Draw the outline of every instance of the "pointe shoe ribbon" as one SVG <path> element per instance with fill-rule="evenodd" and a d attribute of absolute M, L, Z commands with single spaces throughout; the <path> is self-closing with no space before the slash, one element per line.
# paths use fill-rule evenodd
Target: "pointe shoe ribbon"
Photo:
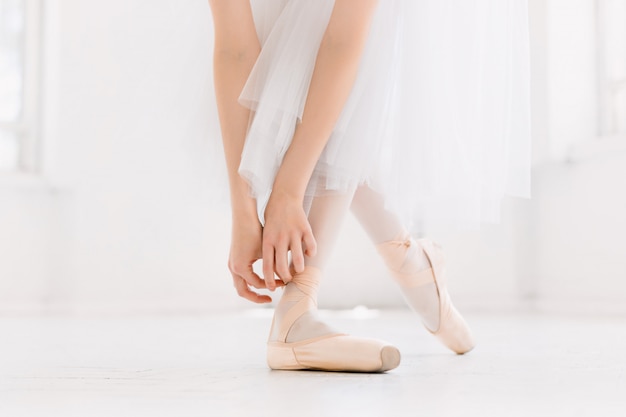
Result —
<path fill-rule="evenodd" d="M 385 342 L 373 339 L 361 338 L 334 332 L 300 341 L 287 342 L 289 332 L 296 320 L 304 314 L 315 311 L 317 305 L 316 300 L 321 272 L 317 269 L 307 266 L 302 273 L 295 274 L 293 279 L 287 286 L 295 285 L 299 291 L 286 292 L 280 302 L 296 303 L 279 319 L 275 318 L 271 327 L 278 326 L 277 338 L 268 340 L 267 361 L 270 368 L 278 370 L 313 370 L 359 372 L 384 372 L 397 367 L 400 361 L 400 355 L 397 349 Z"/>
<path fill-rule="evenodd" d="M 424 285 L 435 282 L 431 268 L 418 271 L 410 261 L 406 259 L 407 252 L 411 246 L 415 246 L 416 243 L 408 234 L 398 240 L 387 241 L 381 244 L 377 245 L 377 249 L 396 281 L 402 286 L 408 288 L 418 287 Z"/>
<path fill-rule="evenodd" d="M 295 304 L 280 321 L 281 324 L 278 336 L 278 341 L 285 342 L 292 324 L 301 316 L 307 312 L 312 311 L 317 309 L 317 294 L 319 286 L 319 277 L 321 274 L 318 269 L 311 267 L 307 267 L 304 272 L 298 274 L 294 274 L 292 282 L 300 291 L 301 295 L 296 293 L 284 294 L 283 297 L 286 302 L 295 302 Z"/>
<path fill-rule="evenodd" d="M 475 342 L 468 325 L 452 303 L 446 285 L 445 262 L 442 249 L 439 245 L 428 239 L 414 240 L 406 233 L 398 239 L 378 244 L 377 249 L 395 279 L 402 287 L 413 288 L 428 284 L 435 283 L 439 299 L 439 329 L 432 330 L 425 326 L 428 331 L 436 337 L 446 346 L 457 354 L 465 354 L 474 348 Z M 417 271 L 415 267 L 407 257 L 407 252 L 410 247 L 415 245 L 423 250 L 430 264 L 430 268 Z"/>

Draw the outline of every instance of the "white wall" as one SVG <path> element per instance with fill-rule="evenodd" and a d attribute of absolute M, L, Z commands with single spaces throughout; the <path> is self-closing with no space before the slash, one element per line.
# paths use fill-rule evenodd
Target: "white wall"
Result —
<path fill-rule="evenodd" d="M 547 27 L 546 36 L 546 52 L 548 60 L 547 70 L 548 84 L 548 111 L 550 127 L 550 135 L 549 139 L 551 156 L 562 157 L 572 143 L 580 143 L 596 137 L 598 132 L 598 121 L 597 104 L 598 98 L 596 64 L 595 8 L 593 0 L 546 0 Z"/>
<path fill-rule="evenodd" d="M 208 154 L 215 152 L 208 137 L 215 129 L 205 115 L 214 112 L 208 93 L 210 28 L 208 3 L 193 1 L 127 1 L 91 2 L 65 0 L 44 2 L 46 21 L 43 114 L 44 167 L 46 183 L 25 188 L 6 179 L 0 185 L 0 227 L 2 234 L 0 273 L 0 304 L 5 310 L 37 305 L 52 309 L 125 310 L 162 309 L 190 310 L 211 307 L 235 307 L 241 304 L 235 297 L 220 296 L 233 291 L 225 273 L 227 222 L 222 211 L 216 222 L 211 209 L 213 171 Z"/>
<path fill-rule="evenodd" d="M 545 310 L 587 312 L 626 312 L 626 261 L 622 236 L 626 233 L 626 223 L 623 214 L 626 210 L 626 137 L 611 141 L 599 138 L 598 85 L 595 15 L 595 2 L 591 0 L 531 0 L 531 9 L 536 11 L 533 45 L 534 89 L 533 109 L 535 144 L 541 135 L 541 143 L 535 146 L 535 166 L 533 178 L 533 198 L 528 204 L 525 219 L 527 226 L 526 238 L 519 241 L 519 246 L 527 256 L 529 285 L 525 288 L 530 299 L 539 308 Z"/>
<path fill-rule="evenodd" d="M 606 136 L 618 134 L 626 134 L 626 26 L 624 22 L 626 18 L 626 2 L 619 0 L 598 0 L 598 15 L 601 23 L 598 32 L 598 36 L 602 42 L 600 50 L 601 64 L 600 71 L 601 105 L 604 111 L 601 120 L 601 133 Z"/>
<path fill-rule="evenodd" d="M 229 226 L 228 211 L 214 207 L 216 170 L 211 164 L 221 152 L 209 138 L 216 133 L 216 126 L 207 115 L 214 113 L 208 87 L 210 31 L 209 11 L 206 2 L 193 0 L 115 0 L 104 2 L 73 0 L 46 0 L 46 49 L 44 75 L 43 126 L 46 183 L 27 186 L 0 178 L 0 311 L 186 312 L 250 307 L 234 294 L 226 268 Z M 532 302 L 540 306 L 555 306 L 558 299 L 563 309 L 577 309 L 591 282 L 602 282 L 592 294 L 595 300 L 626 301 L 620 278 L 624 271 L 617 244 L 626 227 L 618 218 L 625 200 L 617 187 L 597 187 L 622 181 L 626 164 L 601 160 L 574 167 L 551 162 L 570 143 L 593 137 L 595 127 L 592 46 L 588 37 L 591 30 L 590 0 L 531 0 L 535 163 L 534 196 L 532 201 L 506 200 L 501 224 L 477 233 L 437 237 L 446 247 L 450 264 L 451 289 L 462 308 L 474 310 L 511 310 Z M 373 306 L 400 306 L 402 302 L 363 233 L 351 218 L 347 220 L 321 293 L 321 306 L 348 307 L 358 304 Z M 602 289 L 609 284 L 619 288 L 609 295 Z M 601 277 L 591 274 L 602 259 Z"/>
<path fill-rule="evenodd" d="M 535 176 L 542 179 L 536 183 L 533 204 L 534 228 L 533 232 L 534 258 L 537 274 L 541 279 L 537 280 L 537 302 L 539 307 L 547 310 L 609 313 L 613 312 L 626 313 L 626 261 L 624 239 L 626 230 L 626 153 L 612 155 L 602 155 L 572 164 L 556 164 L 543 166 L 536 169 Z"/>
<path fill-rule="evenodd" d="M 217 131 L 208 115 L 215 112 L 206 83 L 209 63 L 210 27 L 208 4 L 194 0 L 176 1 L 115 0 L 106 2 L 67 0 L 45 2 L 44 116 L 43 129 L 46 183 L 29 187 L 0 185 L 0 228 L 3 232 L 0 271 L 0 309 L 5 311 L 42 309 L 56 311 L 192 311 L 249 306 L 235 296 L 226 267 L 229 225 L 227 210 L 217 211 L 212 204 L 215 172 L 210 165 L 219 149 L 211 146 L 209 136 Z M 346 226 L 322 290 L 322 305 L 348 307 L 358 303 L 374 306 L 399 306 L 402 301 L 364 235 L 351 219 Z M 482 268 L 465 268 L 475 261 L 465 248 L 477 245 L 473 237 L 448 243 L 460 283 L 456 290 L 474 305 L 474 296 L 489 287 L 488 292 L 514 294 L 514 280 L 508 262 L 498 262 Z M 490 276 L 485 271 L 508 278 L 489 284 Z M 485 259 L 498 258 L 495 253 L 480 248 Z"/>

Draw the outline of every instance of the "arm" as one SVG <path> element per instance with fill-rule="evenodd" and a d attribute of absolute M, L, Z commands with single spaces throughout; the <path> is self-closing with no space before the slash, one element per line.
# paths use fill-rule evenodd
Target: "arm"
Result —
<path fill-rule="evenodd" d="M 251 301 L 259 303 L 270 302 L 271 298 L 267 296 L 262 296 L 251 290 L 250 286 L 257 288 L 266 288 L 265 282 L 253 272 L 252 264 L 261 257 L 262 229 L 257 217 L 255 200 L 249 196 L 248 185 L 237 173 L 244 144 L 250 115 L 249 110 L 238 103 L 238 97 L 260 52 L 260 46 L 253 20 L 249 0 L 209 0 L 213 16 L 215 31 L 214 66 L 214 81 L 224 150 L 228 172 L 232 213 L 232 238 L 228 266 L 233 278 L 234 285 L 239 295 Z"/>
<path fill-rule="evenodd" d="M 263 234 L 263 260 L 266 285 L 270 288 L 274 279 L 273 270 L 285 281 L 291 280 L 292 276 L 289 269 L 287 253 L 291 250 L 295 270 L 299 273 L 304 267 L 304 253 L 312 257 L 315 250 L 315 241 L 302 207 L 304 195 L 309 179 L 348 98 L 356 77 L 363 49 L 368 36 L 371 19 L 377 5 L 377 0 L 336 0 L 330 20 L 319 49 L 301 123 L 297 127 L 291 144 L 286 153 L 274 183 L 273 189 L 265 213 L 266 224 Z M 306 247 L 303 253 L 302 241 Z"/>

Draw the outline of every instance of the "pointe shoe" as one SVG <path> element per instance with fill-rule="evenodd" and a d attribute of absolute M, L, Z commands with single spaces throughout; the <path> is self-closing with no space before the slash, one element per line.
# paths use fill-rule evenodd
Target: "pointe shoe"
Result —
<path fill-rule="evenodd" d="M 443 343 L 447 347 L 458 354 L 465 354 L 474 348 L 475 342 L 470 329 L 466 322 L 453 305 L 446 287 L 445 261 L 441 247 L 428 239 L 420 239 L 416 241 L 409 237 L 402 240 L 390 241 L 377 245 L 378 250 L 398 283 L 405 288 L 414 288 L 434 282 L 439 296 L 439 327 L 435 330 L 430 329 L 425 325 L 426 329 Z M 405 265 L 407 250 L 412 244 L 422 248 L 431 267 L 418 272 L 411 271 L 410 265 Z"/>
<path fill-rule="evenodd" d="M 317 308 L 317 291 L 319 283 L 320 271 L 315 268 L 307 266 L 303 272 L 295 275 L 288 286 L 297 286 L 297 291 L 285 292 L 282 301 L 294 304 L 278 321 L 275 315 L 267 347 L 267 362 L 270 368 L 276 370 L 312 370 L 377 373 L 386 371 L 396 368 L 400 361 L 400 354 L 398 349 L 380 340 L 361 338 L 334 332 L 334 331 L 304 340 L 291 342 L 287 341 L 290 330 L 296 321 L 305 314 L 315 312 Z"/>

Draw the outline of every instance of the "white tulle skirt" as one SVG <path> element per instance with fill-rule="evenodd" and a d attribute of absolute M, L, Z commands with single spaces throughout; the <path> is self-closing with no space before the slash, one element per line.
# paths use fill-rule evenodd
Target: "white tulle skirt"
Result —
<path fill-rule="evenodd" d="M 398 214 L 412 231 L 421 232 L 444 228 L 476 228 L 483 222 L 498 222 L 501 198 L 506 195 L 529 197 L 530 190 L 529 66 L 527 8 L 526 0 L 380 0 L 354 87 L 310 180 L 306 202 L 318 195 L 349 192 L 359 185 L 366 184 L 383 194 L 388 208 Z M 239 100 L 254 111 L 246 141 L 239 172 L 246 179 L 257 202 L 261 222 L 274 179 L 303 111 L 318 49 L 332 11 L 334 0 L 252 0 L 252 7 L 262 50 Z"/>

